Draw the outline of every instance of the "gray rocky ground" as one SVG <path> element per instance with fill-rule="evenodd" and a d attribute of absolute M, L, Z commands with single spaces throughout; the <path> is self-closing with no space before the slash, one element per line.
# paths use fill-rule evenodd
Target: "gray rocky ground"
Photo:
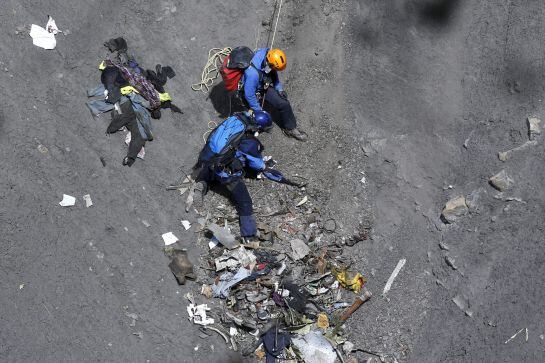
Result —
<path fill-rule="evenodd" d="M 545 360 L 543 222 L 545 195 L 540 188 L 545 174 L 542 162 L 545 155 L 541 134 L 501 162 L 497 155 L 529 141 L 527 117 L 543 118 L 543 67 L 544 7 L 540 1 L 382 0 L 312 1 L 286 0 L 275 44 L 286 49 L 291 63 L 283 76 L 301 126 L 311 137 L 305 145 L 284 137 L 277 128 L 263 139 L 268 153 L 277 157 L 280 170 L 310 178 L 306 192 L 258 182 L 250 183 L 259 213 L 282 199 L 294 204 L 307 194 L 310 201 L 302 208 L 336 220 L 339 228 L 328 239 L 347 237 L 363 227 L 372 227 L 369 239 L 343 251 L 368 278 L 368 287 L 376 296 L 359 310 L 347 324 L 355 345 L 385 354 L 388 361 L 435 362 L 539 362 Z M 0 113 L 0 224 L 1 232 L 0 356 L 3 361 L 241 361 L 239 354 L 229 351 L 218 336 L 203 340 L 186 317 L 186 292 L 201 290 L 198 284 L 177 285 L 167 266 L 160 234 L 172 230 L 196 262 L 205 251 L 193 231 L 184 231 L 179 219 L 196 219 L 183 211 L 183 198 L 163 189 L 193 163 L 209 120 L 220 120 L 221 106 L 189 87 L 198 79 L 209 48 L 245 44 L 265 44 L 266 30 L 261 21 L 269 18 L 274 2 L 152 1 L 4 1 L 0 15 L 0 94 L 4 103 Z M 85 89 L 98 83 L 97 63 L 104 54 L 103 41 L 123 35 L 144 65 L 172 64 L 178 75 L 166 86 L 184 112 L 183 116 L 167 113 L 154 124 L 156 140 L 146 146 L 147 157 L 129 169 L 120 164 L 125 152 L 121 135 L 104 136 L 108 117 L 93 119 L 85 106 Z M 48 52 L 33 46 L 24 26 L 44 23 L 49 13 L 68 34 L 57 36 L 58 48 Z M 469 211 L 448 225 L 439 218 L 448 200 L 463 195 Z M 487 182 L 502 169 L 513 179 L 513 186 L 500 193 Z M 385 283 L 400 258 L 408 260 L 387 295 L 379 297 Z M 64 193 L 79 197 L 75 208 L 61 208 L 58 204 Z M 207 207 L 228 203 L 222 197 L 209 195 Z M 85 209 L 81 196 L 90 193 L 95 206 Z M 505 344 L 521 328 L 523 332 Z M 133 326 L 131 314 L 139 316 Z"/>

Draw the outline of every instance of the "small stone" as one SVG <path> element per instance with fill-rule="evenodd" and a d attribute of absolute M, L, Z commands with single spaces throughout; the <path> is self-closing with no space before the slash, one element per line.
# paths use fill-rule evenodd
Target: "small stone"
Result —
<path fill-rule="evenodd" d="M 195 41 L 196 39 L 196 37 L 194 36 L 190 38 L 191 41 Z"/>
<path fill-rule="evenodd" d="M 473 191 L 469 194 L 466 197 L 466 204 L 470 212 L 474 212 L 478 211 L 478 204 L 481 197 L 481 193 L 486 193 L 486 192 L 483 188 L 479 188 L 479 189 Z"/>
<path fill-rule="evenodd" d="M 510 177 L 509 176 L 505 170 L 501 170 L 500 172 L 493 176 L 489 179 L 490 184 L 495 188 L 500 191 L 503 191 L 509 188 L 514 182 L 514 180 Z"/>
<path fill-rule="evenodd" d="M 346 341 L 345 343 L 344 341 L 343 347 L 342 347 L 345 354 L 350 354 L 354 348 L 355 345 L 351 342 L 350 341 Z"/>
<path fill-rule="evenodd" d="M 505 162 L 508 158 L 509 153 L 507 152 L 499 152 L 498 155 L 499 160 Z"/>
<path fill-rule="evenodd" d="M 262 26 L 266 26 L 265 27 L 270 25 L 270 21 L 268 20 L 262 20 Z"/>
<path fill-rule="evenodd" d="M 445 261 L 449 267 L 450 267 L 454 270 L 457 270 L 458 268 L 455 264 L 455 259 L 449 256 L 445 256 Z"/>
<path fill-rule="evenodd" d="M 443 242 L 439 242 L 439 246 L 441 250 L 449 251 L 448 250 L 450 249 L 448 245 Z"/>
<path fill-rule="evenodd" d="M 530 117 L 527 119 L 528 127 L 528 132 L 529 140 L 534 140 L 535 136 L 541 133 L 541 131 L 540 124 L 541 120 L 535 117 Z"/>
<path fill-rule="evenodd" d="M 49 153 L 48 152 L 48 148 L 41 144 L 39 146 L 38 144 L 38 148 L 37 146 L 39 152 L 43 154 Z"/>
<path fill-rule="evenodd" d="M 324 229 L 329 232 L 334 232 L 336 228 L 336 224 L 335 220 L 331 219 L 328 219 L 324 224 Z"/>
<path fill-rule="evenodd" d="M 448 201 L 445 206 L 442 212 L 442 216 L 447 223 L 452 223 L 456 221 L 460 217 L 468 213 L 468 207 L 466 203 L 466 198 L 463 196 L 459 196 L 455 198 Z"/>

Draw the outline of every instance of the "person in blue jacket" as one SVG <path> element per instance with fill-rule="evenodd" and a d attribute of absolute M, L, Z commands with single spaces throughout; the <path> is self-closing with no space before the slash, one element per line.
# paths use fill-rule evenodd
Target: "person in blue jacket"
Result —
<path fill-rule="evenodd" d="M 292 137 L 300 141 L 307 141 L 307 135 L 298 129 L 295 116 L 291 105 L 280 81 L 277 72 L 285 69 L 287 64 L 287 59 L 285 54 L 282 50 L 278 49 L 261 48 L 256 51 L 251 61 L 251 66 L 245 69 L 242 79 L 244 99 L 249 107 L 253 112 L 261 111 L 263 103 L 258 99 L 258 95 L 268 104 L 279 111 L 280 116 L 279 125 L 287 136 Z"/>
<path fill-rule="evenodd" d="M 264 160 L 262 153 L 264 147 L 256 137 L 253 131 L 263 131 L 272 126 L 272 122 L 268 113 L 264 111 L 257 111 L 251 118 L 257 128 L 248 128 L 241 137 L 236 137 L 232 143 L 225 146 L 225 150 L 231 150 L 226 156 L 222 156 L 221 162 L 208 157 L 210 153 L 210 137 L 200 154 L 199 159 L 195 167 L 193 176 L 198 185 L 194 190 L 202 195 L 195 195 L 195 202 L 199 205 L 210 184 L 215 182 L 224 186 L 238 213 L 241 237 L 246 241 L 257 234 L 256 221 L 253 212 L 253 203 L 244 181 L 244 175 L 256 175 L 260 173 L 269 180 L 294 186 L 301 187 L 302 185 L 285 178 L 279 170 L 272 169 L 276 162 L 272 159 Z M 224 122 L 236 117 L 249 118 L 243 114 L 235 114 Z"/>

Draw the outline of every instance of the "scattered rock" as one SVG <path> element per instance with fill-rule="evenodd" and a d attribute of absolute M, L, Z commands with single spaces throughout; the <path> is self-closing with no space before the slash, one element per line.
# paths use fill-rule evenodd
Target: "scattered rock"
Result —
<path fill-rule="evenodd" d="M 324 224 L 324 229 L 329 232 L 334 232 L 336 228 L 336 223 L 334 219 L 328 219 Z"/>
<path fill-rule="evenodd" d="M 479 208 L 478 209 L 478 204 L 482 193 L 486 193 L 486 191 L 482 188 L 478 188 L 480 189 L 475 190 L 470 193 L 465 197 L 466 203 L 467 206 L 470 212 L 477 212 Z"/>
<path fill-rule="evenodd" d="M 493 176 L 489 179 L 490 184 L 495 188 L 500 191 L 503 191 L 509 188 L 514 182 L 515 181 L 511 178 L 509 176 L 505 170 L 501 170 L 500 172 Z"/>
<path fill-rule="evenodd" d="M 460 217 L 468 213 L 468 207 L 466 203 L 466 198 L 463 196 L 459 196 L 455 198 L 448 201 L 445 206 L 442 212 L 442 216 L 447 223 L 452 223 L 456 221 Z"/>
<path fill-rule="evenodd" d="M 530 140 L 528 141 L 527 141 L 523 144 L 513 149 L 503 152 L 499 152 L 498 154 L 498 158 L 502 161 L 504 162 L 510 158 L 511 154 L 525 149 L 531 146 L 535 146 L 539 143 L 535 140 Z"/>
<path fill-rule="evenodd" d="M 529 140 L 534 140 L 536 135 L 539 135 L 541 132 L 540 124 L 541 120 L 535 117 L 528 117 L 527 121 L 528 125 L 528 132 Z"/>
<path fill-rule="evenodd" d="M 443 242 L 439 242 L 439 246 L 441 250 L 449 251 L 448 250 L 450 249 L 448 245 Z"/>
<path fill-rule="evenodd" d="M 449 256 L 445 256 L 445 261 L 449 267 L 450 267 L 454 270 L 457 270 L 458 268 L 455 263 L 455 259 Z"/>

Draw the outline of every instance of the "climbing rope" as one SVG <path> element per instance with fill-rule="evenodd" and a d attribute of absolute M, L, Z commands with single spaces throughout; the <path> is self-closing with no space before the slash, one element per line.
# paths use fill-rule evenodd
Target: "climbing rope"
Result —
<path fill-rule="evenodd" d="M 207 126 L 208 128 L 208 130 L 203 133 L 203 140 L 206 144 L 207 138 L 208 140 L 208 136 L 218 125 L 218 123 L 217 122 L 212 120 L 213 121 L 209 121 Z"/>
<path fill-rule="evenodd" d="M 280 15 L 281 7 L 282 9 L 283 0 L 280 0 L 278 8 L 278 11 L 276 15 L 277 15 L 274 29 L 271 43 L 269 47 L 270 48 L 272 49 L 273 47 L 274 42 L 278 24 Z"/>
<path fill-rule="evenodd" d="M 219 75 L 219 70 L 225 58 L 231 53 L 232 50 L 229 46 L 224 48 L 214 48 L 210 49 L 208 55 L 208 59 L 204 68 L 201 74 L 201 81 L 192 85 L 191 88 L 195 91 L 200 91 L 204 93 L 209 92 L 210 88 Z"/>

